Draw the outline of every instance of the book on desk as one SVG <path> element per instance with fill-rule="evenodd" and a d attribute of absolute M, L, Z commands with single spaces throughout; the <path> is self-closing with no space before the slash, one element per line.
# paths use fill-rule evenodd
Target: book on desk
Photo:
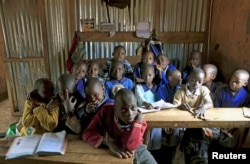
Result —
<path fill-rule="evenodd" d="M 62 155 L 65 153 L 67 144 L 66 134 L 65 130 L 60 132 L 56 132 L 56 133 L 51 132 L 47 132 L 42 135 L 35 134 L 33 135 L 16 137 L 13 141 L 7 153 L 5 159 L 10 159 L 27 156 L 32 156 L 53 155 Z"/>
<path fill-rule="evenodd" d="M 162 109 L 174 108 L 177 107 L 173 104 L 166 102 L 165 101 L 161 99 L 162 100 L 157 101 L 153 103 L 150 104 L 153 106 L 153 109 L 147 109 L 143 107 L 138 107 L 138 110 L 142 113 L 148 113 L 160 111 Z"/>

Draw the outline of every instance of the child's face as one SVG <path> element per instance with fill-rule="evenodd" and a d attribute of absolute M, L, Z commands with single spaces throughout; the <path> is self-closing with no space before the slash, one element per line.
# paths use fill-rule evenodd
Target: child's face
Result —
<path fill-rule="evenodd" d="M 126 52 L 125 54 L 125 49 L 121 47 L 119 48 L 117 48 L 113 53 L 114 58 L 118 60 L 123 61 L 125 60 L 125 56 Z"/>
<path fill-rule="evenodd" d="M 99 73 L 99 65 L 95 63 L 96 64 L 91 64 L 88 69 L 88 75 L 91 77 L 97 77 Z"/>
<path fill-rule="evenodd" d="M 189 60 L 189 66 L 193 68 L 196 68 L 200 66 L 201 58 L 200 56 L 202 56 L 198 53 L 196 53 L 192 55 Z"/>
<path fill-rule="evenodd" d="M 202 86 L 204 78 L 204 74 L 200 73 L 195 74 L 197 75 L 192 75 L 188 77 L 188 88 L 191 92 L 194 91 Z"/>
<path fill-rule="evenodd" d="M 144 55 L 142 59 L 142 63 L 144 64 L 148 64 L 151 65 L 154 61 L 154 54 L 152 52 L 148 52 L 145 54 Z"/>
<path fill-rule="evenodd" d="M 215 76 L 213 72 L 212 68 L 205 66 L 203 68 L 205 74 L 205 78 L 204 79 L 203 84 L 205 84 L 214 80 L 215 78 Z"/>
<path fill-rule="evenodd" d="M 112 78 L 116 79 L 117 80 L 121 80 L 123 77 L 124 71 L 124 67 L 122 63 L 117 63 L 113 65 L 111 70 L 111 74 Z"/>
<path fill-rule="evenodd" d="M 143 72 L 142 76 L 145 83 L 148 84 L 152 84 L 153 80 L 155 76 L 154 70 L 152 69 L 147 69 L 144 71 Z"/>
<path fill-rule="evenodd" d="M 72 74 L 75 75 L 77 80 L 79 80 L 85 77 L 87 71 L 87 67 L 85 63 L 81 63 L 80 65 L 74 65 L 72 69 Z"/>
<path fill-rule="evenodd" d="M 131 96 L 124 98 L 120 98 L 116 99 L 115 104 L 115 113 L 118 118 L 124 123 L 126 124 L 130 124 L 134 121 L 136 116 L 137 116 L 137 102 L 134 96 L 131 95 Z"/>
<path fill-rule="evenodd" d="M 157 64 L 161 66 L 163 68 L 161 69 L 166 69 L 167 65 L 168 67 L 169 62 L 168 58 L 164 55 L 159 55 L 161 56 L 158 56 L 157 60 Z"/>
<path fill-rule="evenodd" d="M 54 95 L 54 85 L 52 83 L 48 82 L 44 82 L 43 85 L 42 83 L 38 89 L 38 93 L 41 97 L 42 98 L 45 100 L 50 100 Z"/>
<path fill-rule="evenodd" d="M 104 99 L 104 87 L 100 84 L 97 83 L 93 85 L 90 85 L 90 87 L 86 87 L 86 89 L 85 89 L 87 101 L 93 104 L 93 105 L 97 105 L 101 103 L 100 102 Z"/>
<path fill-rule="evenodd" d="M 246 80 L 245 80 L 242 78 L 241 78 L 239 73 L 237 73 L 233 75 L 230 80 L 230 87 L 231 91 L 236 92 L 238 92 L 244 85 L 245 87 L 247 83 Z"/>
<path fill-rule="evenodd" d="M 181 72 L 177 71 L 170 77 L 169 82 L 174 86 L 181 86 L 182 82 L 182 79 Z"/>

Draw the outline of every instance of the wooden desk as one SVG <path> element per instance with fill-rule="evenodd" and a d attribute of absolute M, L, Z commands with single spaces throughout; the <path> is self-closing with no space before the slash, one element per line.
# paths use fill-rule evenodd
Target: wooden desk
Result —
<path fill-rule="evenodd" d="M 74 137 L 70 137 L 68 138 L 68 142 L 67 149 L 65 155 L 52 156 L 34 157 L 26 157 L 13 159 L 9 160 L 5 160 L 5 154 L 6 154 L 11 143 L 10 141 L 2 140 L 0 140 L 0 163 L 13 164 L 22 163 L 26 163 L 45 164 L 43 163 L 50 164 L 72 163 L 97 164 L 109 164 L 114 163 L 127 164 L 131 164 L 133 160 L 132 158 L 126 159 L 120 159 L 116 157 L 111 153 L 109 149 L 97 149 L 95 148 L 91 145 L 81 140 Z"/>
<path fill-rule="evenodd" d="M 148 125 L 148 127 L 146 131 L 144 139 L 144 143 L 147 145 L 150 134 L 150 129 L 153 128 L 160 128 L 164 127 L 173 128 L 181 127 L 190 128 L 214 127 L 250 127 L 250 118 L 244 118 L 242 108 L 213 108 L 206 111 L 205 116 L 207 119 L 206 121 L 200 120 L 202 119 L 195 118 L 187 111 L 183 111 L 179 109 L 175 108 L 170 108 L 172 109 L 167 109 L 159 111 L 160 112 L 148 113 L 144 114 L 145 117 Z"/>

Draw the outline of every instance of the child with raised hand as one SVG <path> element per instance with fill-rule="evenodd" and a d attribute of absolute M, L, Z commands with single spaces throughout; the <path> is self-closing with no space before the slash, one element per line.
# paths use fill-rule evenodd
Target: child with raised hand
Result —
<path fill-rule="evenodd" d="M 214 100 L 214 96 L 216 91 L 218 87 L 216 83 L 213 80 L 216 78 L 217 74 L 217 67 L 215 65 L 211 64 L 207 64 L 203 65 L 202 69 L 203 69 L 205 73 L 205 77 L 203 83 L 203 85 L 207 87 L 210 91 L 210 95 L 212 99 L 213 100 Z"/>
<path fill-rule="evenodd" d="M 112 59 L 113 59 L 120 60 L 124 66 L 124 76 L 128 78 L 133 79 L 133 70 L 131 64 L 125 59 L 126 53 L 125 47 L 121 45 L 119 45 L 115 47 L 113 52 L 112 54 L 113 58 L 110 60 L 107 61 L 103 67 L 101 72 L 100 75 L 105 81 L 110 79 L 111 73 L 112 63 Z"/>
<path fill-rule="evenodd" d="M 124 67 L 123 63 L 119 60 L 113 59 L 112 62 L 111 74 L 110 79 L 105 82 L 106 94 L 109 98 L 114 100 L 115 95 L 118 90 L 122 88 L 126 88 L 130 90 L 133 90 L 134 88 L 134 84 L 132 80 L 128 78 L 124 77 Z"/>
<path fill-rule="evenodd" d="M 59 103 L 59 122 L 57 127 L 55 128 L 55 132 L 59 131 L 66 130 L 67 133 L 72 134 L 79 134 L 81 131 L 81 126 L 79 120 L 75 117 L 74 112 L 80 105 L 81 107 L 84 102 L 84 100 L 81 95 L 76 89 L 76 80 L 75 75 L 69 74 L 63 74 L 59 76 L 58 81 L 58 92 L 56 95 L 57 98 Z"/>
<path fill-rule="evenodd" d="M 197 50 L 193 50 L 190 54 L 189 59 L 188 57 L 188 62 L 187 66 L 183 69 L 182 74 L 183 84 L 186 84 L 187 83 L 187 79 L 192 69 L 196 68 L 200 68 L 201 66 L 202 54 L 201 52 Z"/>
<path fill-rule="evenodd" d="M 144 50 L 141 57 L 141 62 L 137 63 L 134 67 L 134 73 L 135 83 L 143 83 L 144 81 L 142 75 L 142 66 L 146 64 L 149 65 L 153 65 L 154 63 L 154 53 L 152 51 L 148 50 Z"/>
<path fill-rule="evenodd" d="M 239 69 L 234 72 L 231 77 L 229 84 L 229 86 L 225 86 L 218 89 L 215 95 L 214 106 L 220 108 L 220 107 L 231 108 L 246 107 L 250 107 L 250 96 L 248 92 L 244 87 L 248 85 L 249 75 L 249 73 L 245 70 Z M 221 128 L 220 138 L 219 141 L 219 145 L 223 147 L 232 147 L 241 146 L 242 142 L 242 138 L 238 136 L 239 134 L 239 130 L 238 128 Z"/>
<path fill-rule="evenodd" d="M 176 92 L 174 96 L 173 104 L 177 106 L 181 109 L 193 112 L 193 116 L 200 118 L 204 118 L 204 114 L 206 110 L 213 107 L 213 103 L 210 96 L 210 92 L 208 88 L 204 86 L 202 86 L 204 78 L 205 78 L 205 74 L 203 70 L 199 68 L 193 68 L 190 73 L 187 80 L 187 84 L 178 90 Z M 208 163 L 208 149 L 210 145 L 212 140 L 217 137 L 210 129 L 206 128 L 187 128 L 184 133 L 181 143 L 181 147 L 184 151 L 185 163 L 195 163 L 199 161 L 201 163 Z"/>
<path fill-rule="evenodd" d="M 128 89 L 124 88 L 119 90 L 115 96 L 115 101 L 114 105 L 110 104 L 104 105 L 100 111 L 96 114 L 87 128 L 83 133 L 82 139 L 88 142 L 94 146 L 98 148 L 105 144 L 109 148 L 114 155 L 120 158 L 130 158 L 134 157 L 134 163 L 155 164 L 156 162 L 152 156 L 148 151 L 146 146 L 143 143 L 143 136 L 147 126 L 146 121 L 141 113 L 138 111 L 136 98 L 133 92 Z"/>
<path fill-rule="evenodd" d="M 98 62 L 94 60 L 93 60 L 88 63 L 87 76 L 89 78 L 93 77 L 97 78 L 101 81 L 103 85 L 105 84 L 105 80 L 101 77 L 99 75 L 99 70 L 100 70 Z"/>
<path fill-rule="evenodd" d="M 168 57 L 164 54 L 160 54 L 157 58 L 157 60 L 156 58 L 157 62 L 156 69 L 159 71 L 156 73 L 159 79 L 157 80 L 160 85 L 160 83 L 164 84 L 168 84 L 168 80 L 166 75 L 169 70 L 174 70 L 177 68 L 174 65 L 170 64 Z"/>
<path fill-rule="evenodd" d="M 73 65 L 72 69 L 71 74 L 75 75 L 76 81 L 76 90 L 81 94 L 83 98 L 86 98 L 85 91 L 84 92 L 84 87 L 86 82 L 87 66 L 86 62 L 84 61 L 80 61 L 78 62 L 73 64 Z"/>
<path fill-rule="evenodd" d="M 111 100 L 105 94 L 105 87 L 104 87 L 99 79 L 92 77 L 90 78 L 88 78 L 88 79 L 85 86 L 86 97 L 86 101 L 84 105 L 81 107 L 75 112 L 77 116 L 81 121 L 82 132 L 84 130 L 85 130 L 93 118 L 94 116 L 104 104 L 109 103 L 111 103 Z"/>
<path fill-rule="evenodd" d="M 22 116 L 22 126 L 20 134 L 23 135 L 41 134 L 45 132 L 49 132 L 53 131 L 56 127 L 58 123 L 59 111 L 59 106 L 54 94 L 54 85 L 49 79 L 45 78 L 41 78 L 36 80 L 34 86 L 34 90 L 30 92 L 25 102 L 24 106 L 24 110 Z"/>

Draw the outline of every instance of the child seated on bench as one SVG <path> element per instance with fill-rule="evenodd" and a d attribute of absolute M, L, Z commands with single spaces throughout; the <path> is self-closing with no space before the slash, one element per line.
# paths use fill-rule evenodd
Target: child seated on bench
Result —
<path fill-rule="evenodd" d="M 124 67 L 124 76 L 128 78 L 133 79 L 133 69 L 130 63 L 125 59 L 126 53 L 125 47 L 121 45 L 119 45 L 115 47 L 113 53 L 112 52 L 113 59 L 119 60 L 123 63 Z M 100 75 L 104 80 L 108 80 L 110 79 L 112 63 L 112 59 L 110 60 L 108 60 L 103 67 L 101 72 Z"/>
<path fill-rule="evenodd" d="M 45 132 L 52 131 L 55 129 L 58 123 L 59 113 L 59 107 L 58 103 L 55 98 L 54 91 L 54 85 L 49 79 L 45 78 L 41 78 L 36 80 L 34 86 L 34 90 L 30 92 L 25 102 L 24 109 L 22 117 L 22 122 L 21 135 L 41 134 Z"/>
<path fill-rule="evenodd" d="M 86 130 L 83 132 L 82 139 L 88 142 L 97 148 L 103 146 L 107 146 L 111 151 L 115 155 L 120 158 L 130 158 L 134 157 L 134 163 L 156 164 L 156 162 L 152 155 L 148 151 L 146 146 L 143 143 L 143 136 L 145 131 L 147 127 L 146 121 L 141 113 L 137 110 L 137 102 L 134 93 L 130 90 L 123 88 L 118 91 L 115 96 L 115 105 L 108 104 L 102 107 L 98 113 L 96 114 Z"/>

